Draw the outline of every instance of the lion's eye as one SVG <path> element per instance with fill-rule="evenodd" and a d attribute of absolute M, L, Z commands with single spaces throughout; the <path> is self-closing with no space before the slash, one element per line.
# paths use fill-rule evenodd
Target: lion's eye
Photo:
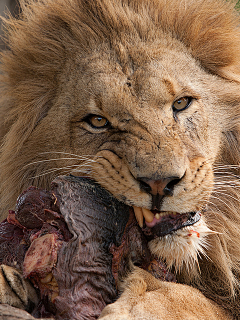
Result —
<path fill-rule="evenodd" d="M 109 126 L 109 121 L 104 117 L 97 115 L 89 115 L 86 119 L 86 120 L 92 127 L 97 128 L 104 128 Z"/>
<path fill-rule="evenodd" d="M 184 97 L 182 98 L 181 98 L 175 101 L 172 106 L 174 111 L 181 111 L 189 107 L 192 101 L 192 97 Z"/>

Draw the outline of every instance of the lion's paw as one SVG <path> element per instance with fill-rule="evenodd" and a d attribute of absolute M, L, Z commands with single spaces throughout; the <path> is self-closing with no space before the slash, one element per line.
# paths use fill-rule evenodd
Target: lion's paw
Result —
<path fill-rule="evenodd" d="M 111 304 L 106 307 L 105 307 L 100 316 L 98 319 L 105 320 L 132 320 L 132 318 L 128 311 L 123 305 L 117 302 Z"/>
<path fill-rule="evenodd" d="M 28 280 L 24 279 L 22 275 L 14 268 L 6 265 L 0 265 L 0 303 L 5 304 L 28 311 L 32 309 L 38 302 L 38 298 L 37 294 L 35 290 Z"/>

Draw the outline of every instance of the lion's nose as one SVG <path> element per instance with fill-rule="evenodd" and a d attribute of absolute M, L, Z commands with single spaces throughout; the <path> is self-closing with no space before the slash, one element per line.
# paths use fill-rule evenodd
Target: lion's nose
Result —
<path fill-rule="evenodd" d="M 143 182 L 143 187 L 145 190 L 153 195 L 157 195 L 158 194 L 162 196 L 167 196 L 165 195 L 171 196 L 173 195 L 173 191 L 174 187 L 181 179 L 180 179 L 176 177 L 169 177 L 171 178 L 167 178 L 156 180 L 152 180 L 144 178 L 141 179 L 141 182 Z"/>
<path fill-rule="evenodd" d="M 173 178 L 168 178 L 157 180 L 150 180 L 144 181 L 150 186 L 151 190 L 150 193 L 154 195 L 158 194 L 162 196 L 167 196 L 165 195 L 172 196 L 173 194 L 173 190 L 174 186 L 182 179 L 175 178 L 177 177 L 171 177 Z"/>
<path fill-rule="evenodd" d="M 169 177 L 171 178 L 167 178 L 156 180 L 151 180 L 144 178 L 141 179 L 141 184 L 145 191 L 152 194 L 152 210 L 158 210 L 160 211 L 162 200 L 164 196 L 172 196 L 174 187 L 181 179 L 180 177 L 180 179 L 176 177 Z"/>

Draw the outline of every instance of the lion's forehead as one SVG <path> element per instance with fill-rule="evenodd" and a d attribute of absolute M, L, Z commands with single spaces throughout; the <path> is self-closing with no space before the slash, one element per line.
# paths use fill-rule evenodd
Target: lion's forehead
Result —
<path fill-rule="evenodd" d="M 124 63 L 114 55 L 116 55 L 114 50 L 107 53 L 100 51 L 94 54 L 94 58 L 84 59 L 84 67 L 86 71 L 78 75 L 85 80 L 81 82 L 81 87 L 84 82 L 97 95 L 101 95 L 103 99 L 114 99 L 114 101 L 125 98 L 128 92 L 128 100 L 133 100 L 133 96 L 145 101 L 160 104 L 171 100 L 184 89 L 199 91 L 204 90 L 202 79 L 198 79 L 202 74 L 202 78 L 206 81 L 206 76 L 195 61 L 187 53 L 171 50 L 163 53 L 160 49 L 158 55 L 151 55 L 151 51 L 148 53 L 147 46 L 143 55 L 141 49 L 135 57 L 130 56 L 128 61 Z M 131 90 L 125 88 L 126 83 L 131 85 Z"/>

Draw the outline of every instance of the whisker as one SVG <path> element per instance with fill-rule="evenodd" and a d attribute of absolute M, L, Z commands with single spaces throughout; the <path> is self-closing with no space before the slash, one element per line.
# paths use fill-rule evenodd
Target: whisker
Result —
<path fill-rule="evenodd" d="M 229 188 L 233 188 L 236 189 L 240 188 L 240 185 L 228 184 L 217 184 L 216 187 L 215 185 L 213 190 L 220 190 L 218 189 L 222 190 L 220 189 L 225 190 L 222 188 L 228 188 L 229 191 Z M 226 189 L 225 191 L 227 191 Z"/>
<path fill-rule="evenodd" d="M 77 170 L 77 169 L 72 170 L 70 173 L 87 173 L 91 172 L 91 169 L 90 168 L 86 168 L 86 169 Z"/>
<path fill-rule="evenodd" d="M 212 195 L 211 194 L 211 198 L 216 199 L 221 202 L 225 204 L 223 205 L 227 205 L 226 206 L 229 210 L 233 210 L 231 208 L 226 202 L 219 198 Z"/>
<path fill-rule="evenodd" d="M 94 155 L 80 155 L 66 152 L 60 151 L 50 151 L 46 152 L 38 153 L 42 155 L 44 154 L 61 154 L 74 156 L 78 158 L 83 158 L 81 157 L 88 158 L 96 156 Z"/>
<path fill-rule="evenodd" d="M 222 172 L 218 172 L 216 173 L 220 175 L 215 175 L 214 178 L 222 179 L 223 178 L 229 178 L 236 177 L 234 178 L 239 179 L 240 177 L 240 176 L 230 172 L 231 173 L 226 172 L 224 172 L 220 173 Z M 223 173 L 225 174 L 227 173 L 227 175 L 222 175 Z"/>
<path fill-rule="evenodd" d="M 81 160 L 77 158 L 55 158 L 53 159 L 48 159 L 36 161 L 29 163 L 21 168 L 23 169 L 29 166 L 40 163 L 44 163 L 53 161 L 66 160 Z M 91 162 L 95 162 L 94 160 L 88 159 L 84 160 L 86 159 L 82 159 L 82 161 Z"/>
<path fill-rule="evenodd" d="M 217 205 L 218 204 L 213 203 L 215 202 L 208 201 L 208 204 L 212 205 L 217 208 L 218 212 L 218 214 L 221 213 L 221 209 L 220 211 Z M 211 207 L 209 208 L 213 211 Z"/>
<path fill-rule="evenodd" d="M 43 171 L 41 174 L 34 176 L 33 176 L 28 179 L 32 179 L 36 178 L 49 174 L 59 171 L 61 171 L 65 169 L 73 169 L 71 168 L 76 167 L 80 169 L 80 167 L 87 167 L 87 166 L 91 167 L 91 165 L 85 164 L 81 165 L 75 165 L 67 166 L 59 168 L 52 168 L 48 170 Z M 74 171 L 71 170 L 69 170 L 67 171 L 64 172 L 70 173 Z M 81 172 L 81 170 L 78 171 Z"/>
<path fill-rule="evenodd" d="M 240 202 L 240 199 L 238 199 L 226 193 L 218 192 L 220 191 L 215 191 L 214 194 L 217 194 L 226 196 L 231 198 L 236 201 Z"/>
<path fill-rule="evenodd" d="M 240 185 L 240 181 L 236 180 L 232 180 L 222 181 L 221 180 L 219 181 L 214 182 L 214 185 L 231 185 L 235 186 Z"/>
<path fill-rule="evenodd" d="M 214 185 L 232 185 L 230 184 L 235 185 L 240 185 L 240 181 L 238 179 L 234 180 L 233 179 L 229 180 L 231 179 L 227 180 L 217 179 L 214 181 Z"/>
<path fill-rule="evenodd" d="M 221 164 L 223 163 L 219 164 L 215 163 L 214 162 L 213 167 L 222 168 L 240 168 L 240 165 L 236 165 L 226 164 Z"/>

